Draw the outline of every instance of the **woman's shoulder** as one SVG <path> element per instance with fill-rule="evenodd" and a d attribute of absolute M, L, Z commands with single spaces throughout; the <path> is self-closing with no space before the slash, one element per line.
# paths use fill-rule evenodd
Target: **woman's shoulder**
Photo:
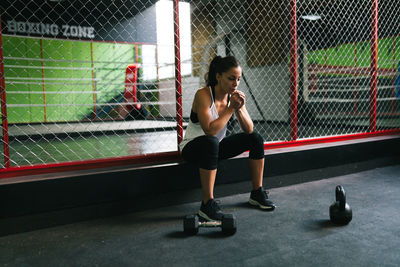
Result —
<path fill-rule="evenodd" d="M 209 97 L 210 93 L 210 90 L 208 86 L 204 86 L 206 87 L 203 87 L 197 90 L 196 94 L 196 98 L 204 98 Z"/>
<path fill-rule="evenodd" d="M 207 105 L 209 105 L 211 102 L 210 94 L 210 90 L 208 86 L 206 86 L 197 90 L 197 93 L 196 91 L 194 102 L 196 106 L 201 103 Z"/>
<path fill-rule="evenodd" d="M 203 87 L 198 89 L 197 92 L 198 93 L 202 94 L 210 92 L 210 90 L 209 86 L 205 86 Z"/>

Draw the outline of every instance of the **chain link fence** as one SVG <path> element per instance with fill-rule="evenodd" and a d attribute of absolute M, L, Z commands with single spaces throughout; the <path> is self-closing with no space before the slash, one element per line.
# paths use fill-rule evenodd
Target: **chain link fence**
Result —
<path fill-rule="evenodd" d="M 299 83 L 300 103 L 305 104 L 300 106 L 299 120 L 311 120 L 314 125 L 322 126 L 318 131 L 308 131 L 304 133 L 303 137 L 310 137 L 331 134 L 337 135 L 351 133 L 367 132 L 371 130 L 384 130 L 399 127 L 399 99 L 396 95 L 396 88 L 395 81 L 398 75 L 397 66 L 400 61 L 400 51 L 399 34 L 397 26 L 399 22 L 399 1 L 380 1 L 378 6 L 374 6 L 374 1 L 338 1 L 327 3 L 315 7 L 306 2 L 300 2 L 299 8 L 300 14 L 321 14 L 321 16 L 299 16 L 299 36 L 300 78 Z M 373 12 L 375 7 L 377 12 L 376 29 L 374 29 Z M 376 55 L 374 49 L 375 43 L 377 46 Z M 378 33 L 374 39 L 374 31 Z"/>
<path fill-rule="evenodd" d="M 2 67 L 2 149 L 0 168 L 27 166 L 133 156 L 175 151 L 189 117 L 193 97 L 197 89 L 204 86 L 204 77 L 211 59 L 216 55 L 234 55 L 241 63 L 243 71 L 239 89 L 246 94 L 246 105 L 255 124 L 255 130 L 261 134 L 266 142 L 284 141 L 394 129 L 400 129 L 400 69 L 400 32 L 399 28 L 400 6 L 399 1 L 379 1 L 377 8 L 377 54 L 374 59 L 374 1 L 339 0 L 311 1 L 307 0 L 183 1 L 177 6 L 171 1 L 156 0 L 128 1 L 6 0 L 0 3 L 2 54 L 0 59 Z M 233 121 L 229 128 L 230 134 L 241 130 Z M 293 31 L 293 15 L 296 14 L 297 31 Z M 290 97 L 297 87 L 295 102 Z M 289 62 L 296 57 L 297 68 Z M 179 58 L 174 57 L 177 47 L 180 52 Z M 179 23 L 179 35 L 173 28 Z M 174 15 L 174 10 L 179 16 L 178 22 Z M 297 82 L 290 81 L 297 74 Z M 294 42 L 298 48 L 292 51 Z M 175 40 L 179 36 L 179 45 Z"/>

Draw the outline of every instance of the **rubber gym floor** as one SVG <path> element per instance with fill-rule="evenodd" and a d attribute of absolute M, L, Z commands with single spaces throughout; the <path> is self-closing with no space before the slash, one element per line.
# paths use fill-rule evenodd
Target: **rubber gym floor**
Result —
<path fill-rule="evenodd" d="M 183 233 L 182 219 L 185 215 L 197 212 L 200 202 L 196 202 L 84 221 L 4 236 L 0 237 L 0 266 L 7 266 L 399 266 L 400 229 L 399 225 L 400 217 L 400 164 L 285 187 L 269 188 L 270 196 L 278 206 L 274 212 L 266 212 L 250 207 L 247 203 L 249 193 L 238 194 L 220 198 L 224 212 L 236 214 L 238 222 L 237 234 L 225 237 L 218 228 L 201 229 L 196 236 L 188 236 Z M 335 200 L 335 187 L 340 184 L 345 188 L 347 200 L 353 211 L 353 219 L 347 226 L 336 226 L 329 221 L 329 207 Z M 236 184 L 216 186 L 217 199 L 219 193 L 232 187 L 249 188 L 250 182 L 241 182 Z M 200 200 L 200 191 L 196 189 L 189 193 L 198 194 Z"/>

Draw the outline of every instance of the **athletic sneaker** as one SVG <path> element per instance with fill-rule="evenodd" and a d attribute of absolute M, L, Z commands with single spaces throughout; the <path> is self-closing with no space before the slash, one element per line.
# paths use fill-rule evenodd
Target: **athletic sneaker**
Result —
<path fill-rule="evenodd" d="M 220 207 L 218 202 L 213 199 L 210 199 L 205 205 L 202 201 L 201 204 L 201 206 L 199 211 L 198 214 L 200 217 L 208 221 L 221 221 L 223 216 L 223 214 Z"/>
<path fill-rule="evenodd" d="M 258 206 L 260 208 L 264 210 L 269 210 L 271 211 L 275 209 L 275 204 L 271 201 L 268 198 L 268 193 L 261 187 L 256 190 L 251 191 L 250 200 L 249 198 L 249 203 L 254 206 Z"/>

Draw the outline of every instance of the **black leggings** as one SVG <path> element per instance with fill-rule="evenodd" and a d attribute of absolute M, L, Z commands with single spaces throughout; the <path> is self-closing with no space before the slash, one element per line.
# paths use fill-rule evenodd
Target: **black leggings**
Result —
<path fill-rule="evenodd" d="M 264 158 L 264 142 L 262 137 L 257 133 L 254 132 L 250 134 L 242 133 L 236 134 L 226 137 L 219 142 L 215 136 L 201 136 L 194 139 L 185 145 L 182 151 L 182 156 L 185 161 L 198 164 L 199 168 L 210 170 L 217 169 L 218 161 L 234 157 L 248 150 L 249 150 L 249 159 L 260 159 Z"/>

